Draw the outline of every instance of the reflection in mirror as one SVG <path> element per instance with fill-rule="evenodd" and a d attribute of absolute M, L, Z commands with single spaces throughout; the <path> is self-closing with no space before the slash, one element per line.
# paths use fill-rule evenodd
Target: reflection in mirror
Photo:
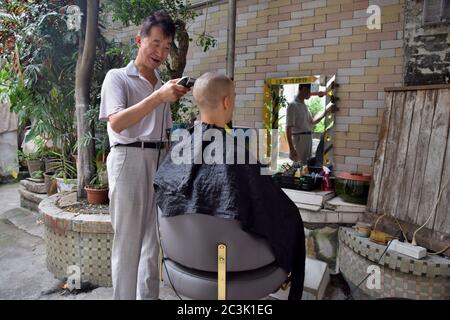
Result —
<path fill-rule="evenodd" d="M 272 141 L 277 144 L 276 161 L 278 170 L 286 163 L 302 166 L 306 164 L 312 167 L 332 166 L 332 131 L 334 120 L 333 114 L 335 99 L 334 91 L 335 87 L 335 76 L 330 76 L 321 75 L 295 78 L 266 79 L 265 97 L 266 113 L 266 128 L 278 129 L 278 141 Z"/>

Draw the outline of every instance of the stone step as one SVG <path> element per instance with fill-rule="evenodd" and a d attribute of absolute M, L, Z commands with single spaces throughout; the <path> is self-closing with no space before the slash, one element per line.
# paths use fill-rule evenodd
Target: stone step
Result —
<path fill-rule="evenodd" d="M 32 181 L 28 179 L 25 179 L 20 181 L 21 186 L 22 186 L 27 190 L 34 193 L 42 194 L 46 194 L 46 190 L 45 183 L 43 182 L 38 182 Z"/>
<path fill-rule="evenodd" d="M 307 257 L 305 263 L 305 273 L 304 288 L 302 300 L 322 300 L 325 290 L 329 283 L 330 277 L 329 270 L 325 262 L 314 259 Z M 287 300 L 289 295 L 290 287 L 288 287 L 287 290 L 280 289 L 275 293 L 270 295 L 270 296 L 279 300 Z"/>
<path fill-rule="evenodd" d="M 40 212 L 39 211 L 38 207 L 40 202 L 44 199 L 48 197 L 46 194 L 40 194 L 31 192 L 27 190 L 23 187 L 19 187 L 18 191 L 20 195 L 20 206 L 23 208 L 29 209 L 36 212 Z"/>
<path fill-rule="evenodd" d="M 340 197 L 338 196 L 330 200 L 325 203 L 325 208 L 339 212 L 345 212 L 364 213 L 366 210 L 366 205 L 363 205 L 351 203 L 345 201 Z"/>
<path fill-rule="evenodd" d="M 5 219 L 9 221 L 15 226 L 19 229 L 23 230 L 30 234 L 44 239 L 44 233 L 45 229 L 41 219 L 37 213 L 24 208 L 15 208 L 7 211 L 2 215 L 2 219 Z"/>

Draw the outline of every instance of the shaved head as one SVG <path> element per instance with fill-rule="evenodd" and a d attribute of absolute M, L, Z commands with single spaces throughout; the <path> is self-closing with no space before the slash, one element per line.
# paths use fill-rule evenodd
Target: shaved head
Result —
<path fill-rule="evenodd" d="M 213 72 L 207 72 L 197 79 L 193 88 L 193 95 L 196 101 L 201 112 L 210 111 L 216 108 L 221 105 L 225 97 L 230 95 L 231 91 L 234 86 L 233 81 L 225 75 L 219 73 Z"/>

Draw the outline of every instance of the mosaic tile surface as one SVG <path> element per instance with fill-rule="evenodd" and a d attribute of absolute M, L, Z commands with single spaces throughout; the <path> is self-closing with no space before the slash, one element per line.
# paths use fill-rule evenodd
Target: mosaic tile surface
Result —
<path fill-rule="evenodd" d="M 79 266 L 81 273 L 81 280 L 100 286 L 111 286 L 111 262 L 110 262 L 113 234 L 105 233 L 84 233 L 69 231 L 62 233 L 55 232 L 50 228 L 46 228 L 47 268 L 58 278 L 62 279 L 67 277 L 67 267 L 73 265 Z"/>
<path fill-rule="evenodd" d="M 361 284 L 359 288 L 369 295 L 375 298 L 396 297 L 414 299 L 450 299 L 450 277 L 442 270 L 448 270 L 448 265 L 442 265 L 425 261 L 416 260 L 402 255 L 397 255 L 390 253 L 382 258 L 379 265 L 374 262 L 380 256 L 384 249 L 380 251 L 382 246 L 368 244 L 353 234 L 353 229 L 341 228 L 339 232 L 339 253 L 340 269 L 346 279 L 350 281 L 355 285 Z M 367 285 L 367 281 L 360 283 L 368 274 L 368 267 L 377 264 L 380 268 L 380 289 L 369 289 Z"/>

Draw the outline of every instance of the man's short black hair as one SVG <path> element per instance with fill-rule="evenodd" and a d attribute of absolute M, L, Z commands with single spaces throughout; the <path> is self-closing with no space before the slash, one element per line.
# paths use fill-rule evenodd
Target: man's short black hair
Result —
<path fill-rule="evenodd" d="M 171 17 L 163 10 L 160 10 L 155 12 L 151 15 L 145 18 L 141 26 L 140 32 L 140 36 L 144 38 L 145 37 L 149 36 L 151 28 L 155 26 L 159 26 L 162 30 L 164 35 L 169 38 L 173 40 L 175 35 L 176 29 L 175 25 Z"/>

